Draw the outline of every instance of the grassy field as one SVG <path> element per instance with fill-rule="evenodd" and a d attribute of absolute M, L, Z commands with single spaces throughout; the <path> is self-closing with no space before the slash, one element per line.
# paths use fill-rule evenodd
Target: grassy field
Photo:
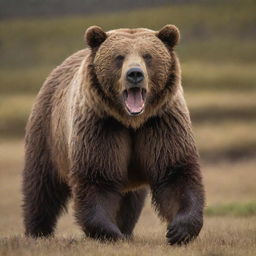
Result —
<path fill-rule="evenodd" d="M 134 240 L 129 242 L 119 242 L 115 244 L 103 244 L 84 237 L 78 226 L 74 224 L 74 219 L 72 215 L 72 202 L 69 208 L 69 213 L 62 216 L 58 226 L 55 238 L 34 240 L 24 238 L 20 206 L 21 202 L 20 183 L 23 149 L 23 141 L 19 140 L 12 141 L 2 141 L 0 151 L 0 193 L 1 197 L 0 204 L 1 213 L 0 224 L 0 255 L 18 255 L 22 256 L 33 255 L 127 255 L 216 255 L 229 255 L 254 256 L 256 251 L 256 204 L 255 200 L 256 190 L 255 183 L 256 175 L 255 168 L 256 160 L 235 163 L 225 162 L 214 164 L 203 163 L 202 167 L 206 187 L 207 203 L 205 225 L 198 239 L 186 247 L 171 247 L 166 244 L 165 237 L 165 225 L 160 222 L 150 205 L 149 198 L 135 230 Z M 230 202 L 234 203 L 230 209 Z"/>
<path fill-rule="evenodd" d="M 234 0 L 231 5 L 229 1 L 217 1 L 167 6 L 149 9 L 95 16 L 24 20 L 0 21 L 0 255 L 50 255 L 202 255 L 206 256 L 239 255 L 251 256 L 256 254 L 256 131 L 256 15 L 256 3 L 252 0 Z M 185 95 L 191 114 L 196 139 L 201 156 L 207 199 L 205 225 L 198 239 L 186 247 L 171 247 L 165 244 L 165 225 L 159 221 L 148 201 L 135 231 L 134 241 L 104 244 L 85 238 L 74 221 L 71 202 L 68 213 L 60 219 L 55 238 L 36 241 L 24 238 L 21 211 L 21 174 L 23 163 L 23 145 L 24 127 L 37 92 L 51 70 L 72 53 L 84 47 L 83 36 L 85 30 L 88 26 L 96 24 L 101 26 L 106 30 L 119 27 L 146 27 L 157 29 L 168 23 L 176 24 L 181 29 L 181 42 L 177 49 L 181 62 Z"/>

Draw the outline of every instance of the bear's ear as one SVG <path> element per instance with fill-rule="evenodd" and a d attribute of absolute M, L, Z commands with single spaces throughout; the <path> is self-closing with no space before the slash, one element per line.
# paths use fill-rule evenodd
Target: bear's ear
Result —
<path fill-rule="evenodd" d="M 98 47 L 106 40 L 107 36 L 107 34 L 103 31 L 101 27 L 97 26 L 92 26 L 88 28 L 85 33 L 85 40 L 89 47 L 90 46 L 92 48 Z"/>
<path fill-rule="evenodd" d="M 171 48 L 175 46 L 179 41 L 180 36 L 179 29 L 174 25 L 165 25 L 162 29 L 157 32 L 157 36 L 167 47 L 171 47 Z"/>

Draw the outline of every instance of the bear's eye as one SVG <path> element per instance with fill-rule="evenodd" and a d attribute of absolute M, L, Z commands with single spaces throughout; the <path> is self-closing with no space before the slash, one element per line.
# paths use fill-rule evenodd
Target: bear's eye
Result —
<path fill-rule="evenodd" d="M 115 60 L 119 62 L 122 62 L 123 61 L 125 57 L 123 55 L 120 55 L 116 56 Z"/>
<path fill-rule="evenodd" d="M 150 62 L 152 59 L 152 54 L 151 56 L 148 52 L 147 54 L 144 54 L 143 57 L 146 62 Z"/>
<path fill-rule="evenodd" d="M 115 61 L 118 68 L 119 67 L 121 66 L 123 62 L 125 57 L 123 55 L 119 55 L 115 57 Z"/>

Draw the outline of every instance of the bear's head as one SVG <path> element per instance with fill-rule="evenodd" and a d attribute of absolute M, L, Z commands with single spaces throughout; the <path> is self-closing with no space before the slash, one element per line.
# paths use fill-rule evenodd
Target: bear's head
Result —
<path fill-rule="evenodd" d="M 93 26 L 88 28 L 85 35 L 86 42 L 91 49 L 90 61 L 88 67 L 93 87 L 102 100 L 107 111 L 109 113 L 127 126 L 138 127 L 150 117 L 155 114 L 169 102 L 173 99 L 180 84 L 180 72 L 178 59 L 173 50 L 179 39 L 179 31 L 175 25 L 166 25 L 159 31 L 155 31 L 147 29 L 118 29 L 105 32 L 98 26 Z"/>

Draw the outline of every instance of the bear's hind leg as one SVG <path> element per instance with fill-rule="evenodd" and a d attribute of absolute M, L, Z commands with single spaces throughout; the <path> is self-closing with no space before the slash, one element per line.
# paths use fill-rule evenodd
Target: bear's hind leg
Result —
<path fill-rule="evenodd" d="M 25 233 L 27 236 L 38 237 L 48 236 L 52 234 L 56 226 L 57 218 L 61 212 L 66 206 L 67 200 L 70 195 L 70 190 L 68 186 L 60 180 L 57 174 L 44 151 L 42 150 L 39 158 L 31 157 L 26 161 L 23 177 L 23 211 L 24 217 Z M 36 148 L 32 153 L 36 153 Z"/>
<path fill-rule="evenodd" d="M 145 199 L 147 194 L 147 190 L 145 189 L 141 189 L 137 191 L 132 191 L 125 193 L 120 203 L 120 208 L 117 215 L 117 222 L 120 229 L 123 234 L 128 238 L 132 236 L 132 233 L 135 226 L 138 220 L 144 205 Z"/>

